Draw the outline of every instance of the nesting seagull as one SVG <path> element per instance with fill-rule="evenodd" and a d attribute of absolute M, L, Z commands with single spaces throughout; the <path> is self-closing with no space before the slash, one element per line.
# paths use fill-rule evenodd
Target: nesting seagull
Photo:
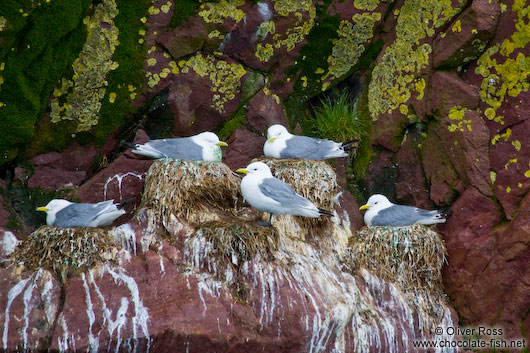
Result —
<path fill-rule="evenodd" d="M 222 154 L 220 146 L 227 146 L 226 142 L 220 141 L 217 135 L 211 132 L 203 132 L 194 136 L 181 138 L 161 139 L 152 140 L 144 144 L 136 144 L 124 143 L 129 147 L 133 147 L 132 152 L 138 154 L 146 156 L 154 159 L 169 158 L 188 160 L 202 160 L 212 162 L 220 162 L 222 158 Z"/>
<path fill-rule="evenodd" d="M 268 166 L 262 162 L 255 162 L 250 164 L 245 168 L 238 169 L 237 172 L 246 174 L 241 183 L 241 190 L 242 194 L 249 204 L 260 211 L 268 212 L 270 215 L 269 221 L 264 225 L 272 226 L 272 215 L 287 214 L 316 218 L 322 216 L 333 217 L 332 213 L 316 206 L 310 201 L 295 192 L 289 185 L 273 176 Z"/>
<path fill-rule="evenodd" d="M 46 221 L 48 225 L 64 228 L 69 227 L 96 227 L 109 225 L 117 218 L 126 213 L 123 208 L 128 201 L 115 204 L 113 199 L 93 204 L 89 203 L 75 203 L 62 199 L 52 199 L 46 206 L 37 208 L 36 211 L 42 211 L 47 213 Z"/>
<path fill-rule="evenodd" d="M 292 158 L 318 160 L 341 157 L 347 157 L 349 152 L 355 147 L 354 145 L 358 140 L 340 143 L 331 140 L 314 138 L 303 136 L 293 135 L 282 125 L 277 124 L 269 127 L 267 131 L 267 140 L 264 145 L 264 153 L 266 157 L 281 158 Z"/>
<path fill-rule="evenodd" d="M 428 225 L 438 223 L 445 223 L 445 217 L 449 216 L 451 212 L 443 212 L 439 210 L 434 210 L 430 211 L 411 206 L 398 205 L 391 203 L 384 195 L 376 194 L 369 197 L 367 204 L 360 207 L 360 210 L 367 210 L 364 216 L 364 222 L 369 226 L 406 226 L 418 223 Z"/>

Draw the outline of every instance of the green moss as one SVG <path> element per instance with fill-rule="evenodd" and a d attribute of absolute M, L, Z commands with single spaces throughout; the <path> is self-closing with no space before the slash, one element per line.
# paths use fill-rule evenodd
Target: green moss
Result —
<path fill-rule="evenodd" d="M 138 29 L 144 27 L 140 17 L 144 16 L 151 4 L 151 0 L 141 0 L 132 2 L 126 1 L 118 1 L 118 14 L 115 19 L 115 23 L 119 30 L 118 40 L 120 44 L 116 48 L 113 59 L 119 66 L 111 72 L 107 79 L 108 84 L 106 94 L 102 102 L 100 113 L 99 123 L 95 133 L 96 143 L 103 144 L 108 137 L 117 127 L 121 125 L 129 112 L 131 112 L 131 104 L 134 100 L 137 91 L 141 91 L 144 84 L 143 68 L 145 55 L 144 46 L 138 42 L 140 35 Z M 110 98 L 112 93 L 115 93 L 116 97 L 113 104 Z"/>
<path fill-rule="evenodd" d="M 245 106 L 241 106 L 243 107 L 239 108 L 231 119 L 224 123 L 218 134 L 221 140 L 225 140 L 245 121 L 246 117 L 246 110 Z"/>
<path fill-rule="evenodd" d="M 351 167 L 351 173 L 349 173 L 352 177 L 348 184 L 353 190 L 355 185 L 363 178 L 364 178 L 369 165 L 372 158 L 376 155 L 372 148 L 369 137 L 372 123 L 369 113 L 368 107 L 367 90 L 365 89 L 358 100 L 356 113 L 357 119 L 360 121 L 360 125 L 363 129 L 361 133 L 360 143 L 354 159 L 353 159 Z M 353 193 L 357 195 L 360 193 Z"/>
<path fill-rule="evenodd" d="M 199 7 L 199 3 L 193 0 L 179 0 L 174 3 L 175 6 L 173 16 L 171 20 L 170 26 L 174 28 L 177 27 L 185 21 L 196 12 L 197 8 Z"/>
<path fill-rule="evenodd" d="M 434 1 L 424 0 L 406 0 L 400 9 L 396 29 L 396 40 L 386 50 L 379 64 L 374 68 L 372 82 L 370 83 L 369 100 L 371 117 L 375 120 L 382 114 L 391 112 L 410 99 L 411 94 L 419 80 L 418 76 L 422 70 L 428 66 L 432 49 L 425 39 L 434 36 L 436 30 L 445 24 L 460 11 L 465 2 L 464 0 L 459 0 L 459 6 L 454 8 L 451 0 Z"/>
<path fill-rule="evenodd" d="M 0 138 L 0 149 L 3 153 L 0 164 L 13 159 L 19 146 L 26 144 L 33 138 L 35 123 L 45 111 L 49 96 L 54 86 L 81 50 L 86 33 L 81 21 L 91 2 L 87 0 L 58 0 L 32 8 L 29 1 L 7 1 L 3 2 L 0 8 L 0 16 L 8 19 L 4 29 L 0 34 L 0 40 L 7 45 L 0 46 L 1 67 L 0 75 L 3 83 L 0 87 L 0 123 L 4 132 Z M 17 10 L 23 9 L 22 14 Z"/>
<path fill-rule="evenodd" d="M 296 59 L 296 65 L 290 68 L 287 72 L 291 80 L 295 80 L 293 91 L 286 99 L 285 106 L 291 125 L 296 121 L 300 122 L 303 126 L 306 119 L 306 113 L 305 104 L 311 98 L 321 93 L 321 85 L 320 81 L 322 74 L 321 69 L 327 67 L 327 61 L 329 56 L 332 52 L 333 44 L 332 40 L 336 39 L 340 21 L 339 16 L 331 16 L 326 12 L 331 1 L 327 0 L 316 5 L 316 24 L 310 33 L 306 36 L 307 44 L 300 49 L 300 53 Z M 272 86 L 285 84 L 282 82 L 273 82 Z M 303 128 L 310 130 L 307 125 Z M 306 78 L 303 82 L 302 77 Z"/>

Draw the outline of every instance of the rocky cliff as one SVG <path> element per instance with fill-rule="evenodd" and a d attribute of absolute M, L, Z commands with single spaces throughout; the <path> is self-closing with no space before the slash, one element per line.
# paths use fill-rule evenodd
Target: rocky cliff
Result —
<path fill-rule="evenodd" d="M 453 327 L 457 318 L 448 306 L 441 287 L 441 270 L 445 257 L 444 245 L 439 235 L 421 226 L 364 232 L 355 237 L 351 233 L 348 214 L 339 206 L 338 188 L 333 170 L 323 162 L 268 162 L 278 177 L 297 182 L 295 189 L 322 207 L 335 207 L 336 218 L 311 220 L 298 217 L 278 216 L 272 228 L 257 226 L 256 219 L 262 215 L 245 205 L 238 191 L 238 178 L 224 164 L 171 161 L 157 161 L 150 168 L 141 205 L 129 222 L 109 229 L 59 229 L 45 226 L 32 233 L 9 258 L 10 264 L 1 270 L 0 324 L 3 348 L 15 351 L 145 351 L 234 352 L 252 349 L 268 352 L 359 352 L 363 351 L 414 352 L 413 341 L 422 339 L 453 340 L 453 336 L 434 336 L 435 327 Z M 404 248 L 395 249 L 396 237 L 406 240 Z"/>
<path fill-rule="evenodd" d="M 439 1 L 239 0 L 138 0 L 132 1 L 48 0 L 39 2 L 7 0 L 0 8 L 0 123 L 4 128 L 0 141 L 0 232 L 14 245 L 13 235 L 23 241 L 45 222 L 33 210 L 56 196 L 82 201 L 137 198 L 127 212 L 137 215 L 151 161 L 138 159 L 122 148 L 120 142 L 172 136 L 184 136 L 211 129 L 230 143 L 223 160 L 233 170 L 262 155 L 266 127 L 279 122 L 298 132 L 321 136 L 314 113 L 324 99 L 334 99 L 344 92 L 353 103 L 361 127 L 356 136 L 363 136 L 355 159 L 334 162 L 338 183 L 344 188 L 341 204 L 349 216 L 352 235 L 364 225 L 357 206 L 373 193 L 385 193 L 391 200 L 426 208 L 451 207 L 454 212 L 446 224 L 437 228 L 447 247 L 448 261 L 443 270 L 443 286 L 462 326 L 479 325 L 504 328 L 504 339 L 524 337 L 530 342 L 527 326 L 530 301 L 527 274 L 530 171 L 529 137 L 530 4 L 523 0 L 443 0 Z M 30 279 L 12 293 L 27 291 L 29 284 L 46 285 L 47 274 L 41 273 L 37 280 L 6 274 L 11 288 L 24 278 Z M 134 225 L 140 221 L 124 217 L 116 224 Z M 143 332 L 140 321 L 136 321 L 136 334 Z"/>

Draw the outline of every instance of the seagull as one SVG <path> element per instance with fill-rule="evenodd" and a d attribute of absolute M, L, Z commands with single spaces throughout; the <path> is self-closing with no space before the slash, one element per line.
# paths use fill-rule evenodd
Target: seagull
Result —
<path fill-rule="evenodd" d="M 202 160 L 210 162 L 220 162 L 222 158 L 222 154 L 220 146 L 229 146 L 226 142 L 220 141 L 217 135 L 211 132 L 203 132 L 194 136 L 181 138 L 161 139 L 152 140 L 144 144 L 133 144 L 125 142 L 125 145 L 132 148 L 132 152 L 138 154 L 146 156 L 154 159 L 169 158 L 188 160 Z"/>
<path fill-rule="evenodd" d="M 241 181 L 241 191 L 243 196 L 251 206 L 261 211 L 270 213 L 269 221 L 261 225 L 272 226 L 272 219 L 273 215 L 286 214 L 316 218 L 322 216 L 333 217 L 332 213 L 326 210 L 317 207 L 312 202 L 295 192 L 289 185 L 273 176 L 268 166 L 262 162 L 253 162 L 246 167 L 238 169 L 237 172 L 246 174 Z"/>
<path fill-rule="evenodd" d="M 367 203 L 359 208 L 367 211 L 364 215 L 364 222 L 369 226 L 406 226 L 418 223 L 427 225 L 446 222 L 446 217 L 452 213 L 435 210 L 430 211 L 411 206 L 397 205 L 390 202 L 384 195 L 378 194 L 374 194 L 369 198 Z"/>
<path fill-rule="evenodd" d="M 47 213 L 46 221 L 48 225 L 64 228 L 69 227 L 96 227 L 109 225 L 117 218 L 126 213 L 123 207 L 129 202 L 127 201 L 115 204 L 114 200 L 110 200 L 97 203 L 74 203 L 64 199 L 52 199 L 46 206 L 37 208 L 36 211 L 42 211 Z"/>
<path fill-rule="evenodd" d="M 268 157 L 279 158 L 290 158 L 318 160 L 341 157 L 347 157 L 349 151 L 353 150 L 358 140 L 354 140 L 347 142 L 340 143 L 325 139 L 321 139 L 304 136 L 293 135 L 282 125 L 277 124 L 269 127 L 267 131 L 267 140 L 264 145 L 264 155 Z"/>

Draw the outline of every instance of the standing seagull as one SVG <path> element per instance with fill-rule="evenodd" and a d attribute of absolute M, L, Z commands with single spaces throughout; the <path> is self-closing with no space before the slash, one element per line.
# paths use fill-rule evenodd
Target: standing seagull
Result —
<path fill-rule="evenodd" d="M 36 211 L 42 211 L 47 213 L 46 221 L 48 225 L 64 228 L 69 227 L 96 227 L 109 225 L 117 218 L 126 213 L 123 208 L 128 201 L 115 204 L 113 199 L 93 204 L 89 203 L 75 203 L 62 199 L 52 199 L 46 206 L 37 208 Z"/>
<path fill-rule="evenodd" d="M 136 144 L 124 143 L 129 147 L 133 147 L 132 152 L 138 154 L 146 156 L 154 159 L 169 158 L 188 160 L 202 160 L 212 162 L 220 162 L 222 158 L 222 154 L 220 146 L 227 146 L 226 142 L 220 141 L 217 135 L 211 132 L 204 132 L 194 136 L 182 138 L 160 139 L 152 140 L 144 144 Z"/>
<path fill-rule="evenodd" d="M 354 145 L 358 140 L 340 143 L 325 139 L 321 139 L 295 135 L 289 133 L 287 129 L 281 125 L 277 124 L 269 127 L 267 131 L 267 140 L 264 145 L 264 153 L 266 157 L 281 158 L 290 158 L 318 160 L 341 157 L 347 157 L 349 152 L 355 147 Z"/>
<path fill-rule="evenodd" d="M 316 206 L 310 201 L 295 192 L 289 185 L 273 176 L 268 166 L 262 162 L 255 162 L 250 164 L 245 168 L 238 169 L 237 172 L 247 174 L 241 181 L 241 190 L 242 194 L 249 204 L 258 210 L 270 213 L 269 222 L 263 225 L 272 226 L 272 215 L 287 214 L 316 218 L 320 216 L 324 216 L 333 217 L 332 213 Z"/>
<path fill-rule="evenodd" d="M 410 206 L 398 205 L 391 203 L 384 195 L 376 194 L 369 197 L 367 204 L 360 207 L 360 210 L 368 210 L 364 216 L 364 222 L 369 226 L 406 226 L 418 223 L 428 225 L 438 223 L 446 223 L 445 217 L 449 216 L 451 212 L 444 212 L 437 210 L 430 211 Z"/>

